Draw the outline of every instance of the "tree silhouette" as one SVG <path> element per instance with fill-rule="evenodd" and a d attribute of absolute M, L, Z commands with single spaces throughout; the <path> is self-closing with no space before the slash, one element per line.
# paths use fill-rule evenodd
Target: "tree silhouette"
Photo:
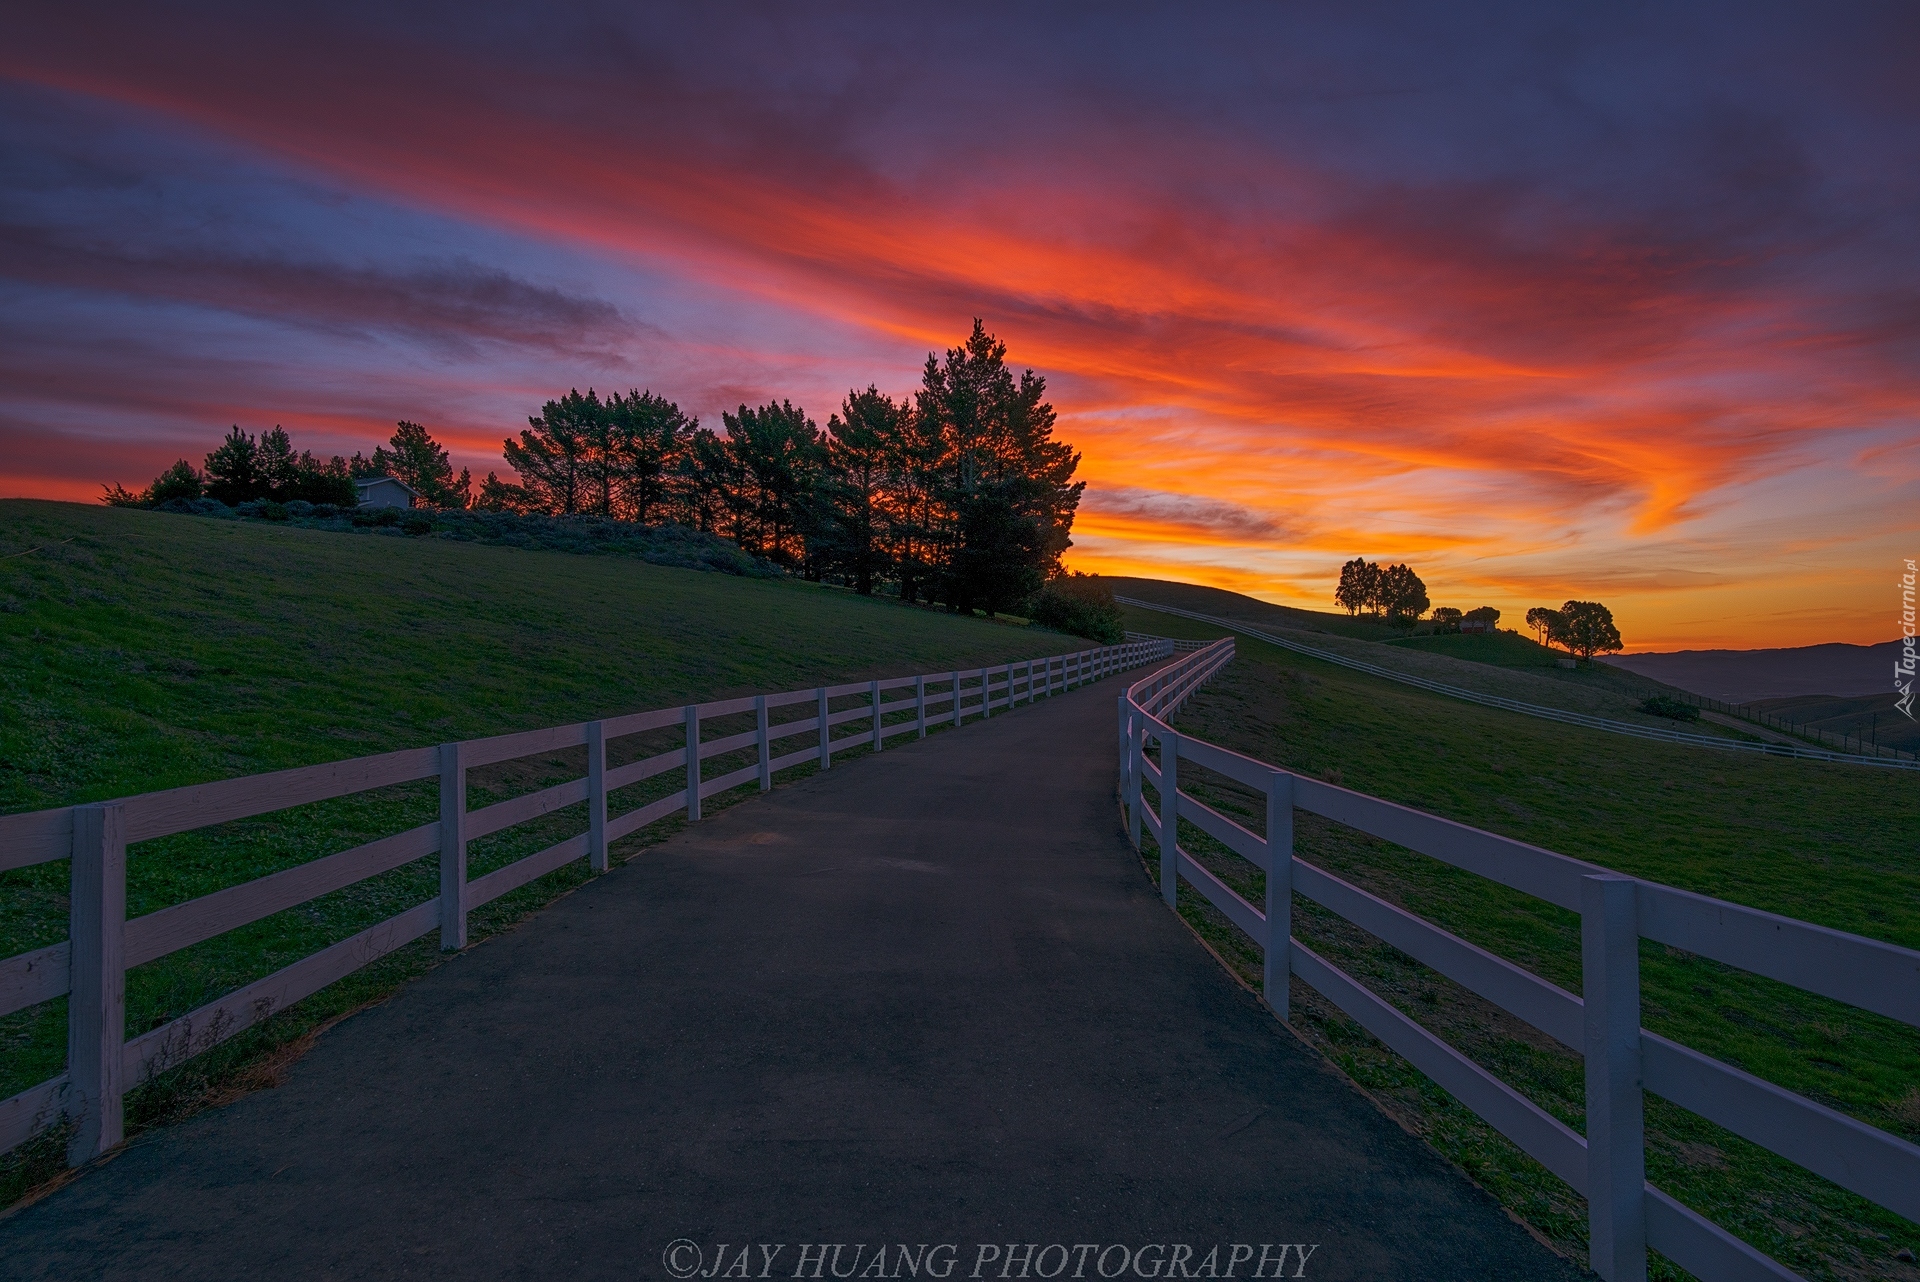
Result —
<path fill-rule="evenodd" d="M 1374 614 L 1380 609 L 1382 568 L 1361 558 L 1356 558 L 1342 566 L 1339 583 L 1334 593 L 1336 603 L 1349 610 L 1351 616 L 1363 610 Z"/>
<path fill-rule="evenodd" d="M 1560 625 L 1557 638 L 1572 653 L 1589 664 L 1594 653 L 1612 653 L 1623 649 L 1623 643 L 1610 610 L 1601 603 L 1569 600 L 1559 609 Z"/>

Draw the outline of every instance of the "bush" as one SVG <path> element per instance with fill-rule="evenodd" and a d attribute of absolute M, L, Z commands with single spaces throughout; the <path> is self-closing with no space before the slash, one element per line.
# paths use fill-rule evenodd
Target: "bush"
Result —
<path fill-rule="evenodd" d="M 286 505 L 272 500 L 261 502 L 259 515 L 265 520 L 283 522 L 289 519 L 290 511 Z"/>
<path fill-rule="evenodd" d="M 1641 705 L 1641 710 L 1649 714 L 1679 721 L 1697 721 L 1699 717 L 1699 709 L 1692 704 L 1663 695 L 1657 695 L 1647 698 Z"/>
<path fill-rule="evenodd" d="M 423 512 L 410 512 L 401 519 L 400 525 L 403 531 L 411 535 L 425 535 L 432 531 L 434 523 L 432 517 Z"/>
<path fill-rule="evenodd" d="M 373 524 L 379 527 L 389 527 L 396 526 L 401 518 L 399 509 L 391 507 L 381 507 L 373 513 Z"/>
<path fill-rule="evenodd" d="M 1074 573 L 1050 581 L 1027 600 L 1022 612 L 1035 624 L 1107 644 L 1120 644 L 1125 638 L 1122 615 L 1109 586 L 1097 576 Z"/>

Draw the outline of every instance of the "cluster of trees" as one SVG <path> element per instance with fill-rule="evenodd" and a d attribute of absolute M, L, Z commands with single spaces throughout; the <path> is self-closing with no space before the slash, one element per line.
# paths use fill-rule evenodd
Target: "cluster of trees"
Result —
<path fill-rule="evenodd" d="M 1557 610 L 1543 607 L 1530 608 L 1525 617 L 1527 625 L 1536 631 L 1544 645 L 1558 645 L 1586 662 L 1595 654 L 1617 652 L 1623 648 L 1623 642 L 1610 610 L 1601 603 L 1570 600 Z"/>
<path fill-rule="evenodd" d="M 256 437 L 235 424 L 198 469 L 187 459 L 178 460 L 142 491 L 129 491 L 117 483 L 107 487 L 104 500 L 108 505 L 150 507 L 172 500 L 214 499 L 231 506 L 254 500 L 299 501 L 348 508 L 358 505 L 355 479 L 392 475 L 415 489 L 424 505 L 443 508 L 466 507 L 470 504 L 471 482 L 465 469 L 455 479 L 447 451 L 438 445 L 421 425 L 402 420 L 387 446 L 377 447 L 370 458 L 357 452 L 349 459 L 336 455 L 322 461 L 309 451 L 295 451 L 290 434 L 278 425 Z"/>
<path fill-rule="evenodd" d="M 1073 479 L 1081 456 L 1054 436 L 1055 412 L 1045 398 L 1045 379 L 1028 369 L 1017 377 L 1006 363 L 1006 347 L 976 320 L 966 342 L 926 361 L 919 389 L 898 401 L 874 387 L 850 392 L 823 428 L 787 399 L 723 414 L 719 433 L 648 390 L 606 396 L 575 390 L 547 403 L 502 450 L 514 479 L 491 473 L 476 487 L 468 470 L 455 475 L 446 451 L 419 424 L 402 421 L 387 445 L 346 459 L 297 454 L 279 426 L 256 439 L 236 426 L 200 469 L 181 459 L 142 493 L 109 486 L 105 502 L 141 506 L 205 496 L 231 504 L 257 499 L 355 505 L 354 479 L 390 475 L 412 487 L 423 506 L 555 515 L 589 515 L 647 525 L 675 523 L 730 539 L 743 550 L 808 578 L 840 580 L 867 594 L 887 586 L 909 601 L 940 601 L 956 611 L 1011 609 L 1057 577 L 1084 484 Z M 1053 603 L 1070 615 L 1088 609 L 1080 591 Z"/>
<path fill-rule="evenodd" d="M 352 507 L 358 500 L 347 460 L 337 456 L 321 461 L 308 451 L 295 452 L 290 435 L 279 426 L 255 436 L 234 425 L 223 442 L 205 457 L 203 470 L 184 459 L 179 459 L 142 492 L 129 492 L 117 483 L 107 488 L 104 501 L 114 506 L 152 506 L 174 499 L 190 500 L 209 497 L 231 505 L 258 499 L 281 501 L 301 500 Z"/>
<path fill-rule="evenodd" d="M 1482 606 L 1464 612 L 1454 607 L 1434 607 L 1430 617 L 1435 625 L 1435 631 L 1443 633 L 1459 633 L 1463 623 L 1477 622 L 1484 623 L 1486 630 L 1491 631 L 1496 627 L 1501 613 L 1497 608 Z"/>
<path fill-rule="evenodd" d="M 1430 603 L 1425 584 L 1411 568 L 1403 563 L 1385 566 L 1358 558 L 1342 566 L 1339 583 L 1334 594 L 1337 603 L 1356 615 L 1363 611 L 1394 624 L 1410 624 L 1428 609 Z"/>
<path fill-rule="evenodd" d="M 888 585 L 905 600 L 941 601 L 957 611 L 1011 609 L 1057 575 L 1084 483 L 1073 480 L 1080 456 L 1053 436 L 1056 413 L 1044 398 L 1045 380 L 1029 370 L 1016 378 L 1005 362 L 1006 347 L 976 320 L 968 340 L 939 357 L 929 354 L 919 390 L 897 401 L 874 387 L 849 393 L 823 428 L 786 399 L 722 414 L 723 433 L 702 426 L 671 402 L 644 390 L 604 397 L 575 390 L 549 403 L 503 450 L 516 482 L 489 474 L 473 501 L 479 507 L 560 515 L 589 514 L 644 523 L 674 522 L 729 538 L 744 550 L 811 579 L 837 579 L 866 594 Z"/>

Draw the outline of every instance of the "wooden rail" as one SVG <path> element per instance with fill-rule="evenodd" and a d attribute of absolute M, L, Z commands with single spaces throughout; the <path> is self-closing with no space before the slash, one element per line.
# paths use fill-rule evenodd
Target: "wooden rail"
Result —
<path fill-rule="evenodd" d="M 1588 1199 L 1591 1266 L 1606 1282 L 1643 1282 L 1650 1246 L 1706 1282 L 1799 1277 L 1644 1180 L 1642 1090 L 1649 1090 L 1908 1219 L 1920 1222 L 1920 1147 L 1639 1027 L 1638 941 L 1651 939 L 1911 1024 L 1920 1026 L 1920 952 L 1610 872 L 1601 867 L 1288 771 L 1176 731 L 1168 721 L 1192 694 L 1234 658 L 1230 636 L 1184 656 L 1130 686 L 1119 698 L 1120 781 L 1133 843 L 1150 834 L 1159 848 L 1162 896 L 1171 908 L 1183 877 L 1263 949 L 1265 1000 L 1282 1020 L 1289 1018 L 1289 976 L 1298 976 Z M 1581 914 L 1583 993 L 1577 996 L 1293 855 L 1293 814 L 1301 808 Z M 1291 935 L 1291 902 L 1298 892 L 1556 1039 L 1585 1058 L 1587 1136 L 1574 1132 Z M 1267 873 L 1265 905 L 1249 904 L 1180 847 L 1177 824 L 1183 819 Z M 1266 797 L 1266 831 L 1259 835 L 1192 797 L 1179 784 L 1183 762 L 1214 771 Z"/>
<path fill-rule="evenodd" d="M 0 1153 L 65 1120 L 75 1124 L 67 1159 L 76 1166 L 121 1142 L 125 1091 L 438 928 L 443 948 L 464 947 L 469 912 L 579 858 L 603 873 L 610 843 L 676 813 L 698 821 L 706 798 L 751 784 L 766 792 L 779 772 L 808 764 L 830 769 L 834 755 L 861 746 L 880 751 L 893 737 L 1010 709 L 1173 654 L 1172 641 L 1146 640 L 970 670 L 892 678 L 687 705 L 179 788 L 101 803 L 0 816 L 0 871 L 71 858 L 70 940 L 0 961 L 0 1016 L 68 995 L 68 1069 L 63 1073 L 0 1102 Z M 430 777 L 439 779 L 442 812 L 436 821 L 130 920 L 125 915 L 127 847 L 134 843 Z M 124 1035 L 126 970 L 428 856 L 439 857 L 440 894 L 131 1040 Z M 586 775 L 475 810 L 467 806 L 467 775 L 478 767 L 585 746 Z M 587 802 L 587 830 L 481 876 L 470 877 L 466 858 L 472 841 Z M 608 764 L 609 745 L 630 735 L 682 727 L 681 746 L 614 767 Z M 619 814 L 609 814 L 609 797 L 627 786 L 677 770 L 687 782 L 675 792 Z M 754 729 L 708 738 L 702 723 L 752 713 Z M 702 762 L 752 750 L 753 764 L 708 778 Z M 804 735 L 809 746 L 775 756 L 775 746 Z M 774 721 L 771 712 L 811 704 L 798 718 Z M 834 735 L 834 727 L 858 723 L 855 733 Z"/>

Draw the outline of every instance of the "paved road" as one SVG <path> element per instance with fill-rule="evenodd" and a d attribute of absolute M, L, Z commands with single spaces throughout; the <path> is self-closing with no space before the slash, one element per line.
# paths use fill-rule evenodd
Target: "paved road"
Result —
<path fill-rule="evenodd" d="M 1119 829 L 1110 784 L 1114 682 L 840 768 L 721 813 L 338 1026 L 275 1088 L 153 1134 L 0 1225 L 0 1277 L 40 1279 L 425 1278 L 653 1278 L 696 1260 L 720 1276 L 813 1276 L 823 1244 L 841 1244 L 821 1275 L 909 1277 L 896 1246 L 934 1277 L 1102 1277 L 1159 1273 L 1162 1259 L 1203 1275 L 1209 1250 L 1244 1279 L 1267 1253 L 1264 1274 L 1326 1279 L 1571 1279 L 1582 1275 L 1539 1245 L 1458 1172 L 1388 1120 L 1238 988 L 1159 901 Z"/>

